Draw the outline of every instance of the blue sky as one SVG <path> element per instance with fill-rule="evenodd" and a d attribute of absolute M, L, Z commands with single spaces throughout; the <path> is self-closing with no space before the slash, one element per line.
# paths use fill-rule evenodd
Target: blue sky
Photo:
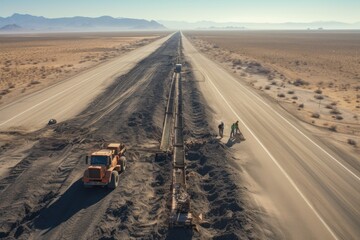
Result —
<path fill-rule="evenodd" d="M 242 22 L 299 22 L 322 21 L 339 21 L 351 23 L 360 21 L 360 0 L 267 0 L 156 0 L 51 0 L 0 0 L 0 16 L 5 17 L 12 15 L 14 13 L 25 13 L 53 18 L 57 17 L 84 16 L 94 17 L 105 15 L 116 17 L 143 18 L 149 20 L 163 20 L 196 21 L 207 20 L 221 22 L 235 21 Z"/>

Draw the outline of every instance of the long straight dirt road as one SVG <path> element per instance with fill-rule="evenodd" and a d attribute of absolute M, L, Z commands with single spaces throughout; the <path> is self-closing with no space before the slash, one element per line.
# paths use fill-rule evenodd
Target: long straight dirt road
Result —
<path fill-rule="evenodd" d="M 221 120 L 225 122 L 225 136 L 221 141 L 223 145 L 232 148 L 237 160 L 238 167 L 243 170 L 243 179 L 247 181 L 247 186 L 260 213 L 265 209 L 266 213 L 263 220 L 279 231 L 276 238 L 283 239 L 357 239 L 360 235 L 360 162 L 359 156 L 355 156 L 320 139 L 302 126 L 296 119 L 272 102 L 238 79 L 195 49 L 187 39 L 182 36 L 184 53 L 191 65 L 201 91 L 214 116 L 212 125 L 215 129 Z M 246 141 L 229 139 L 230 124 L 239 119 L 239 126 L 246 139 Z"/>
<path fill-rule="evenodd" d="M 151 54 L 165 42 L 172 35 L 169 35 L 150 44 L 130 52 L 129 53 L 93 68 L 87 71 L 80 73 L 73 77 L 42 90 L 21 98 L 14 102 L 5 106 L 0 107 L 0 130 L 16 130 L 33 131 L 45 126 L 50 118 L 54 118 L 60 122 L 74 116 L 80 112 L 94 99 L 106 89 L 114 80 L 118 76 L 124 74 L 134 67 L 140 61 Z"/>

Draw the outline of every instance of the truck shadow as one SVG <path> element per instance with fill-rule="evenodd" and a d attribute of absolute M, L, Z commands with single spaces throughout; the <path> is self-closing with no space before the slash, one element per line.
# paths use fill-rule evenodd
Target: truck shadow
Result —
<path fill-rule="evenodd" d="M 168 240 L 183 240 L 192 239 L 193 237 L 193 230 L 190 228 L 169 228 L 168 234 L 167 235 L 165 239 Z"/>
<path fill-rule="evenodd" d="M 39 215 L 34 223 L 36 228 L 41 229 L 49 229 L 45 232 L 48 232 L 69 219 L 74 215 L 83 209 L 85 209 L 95 204 L 101 200 L 111 192 L 111 190 L 104 188 L 99 188 L 85 189 L 80 178 L 79 180 L 72 184 L 72 186 L 62 195 L 56 201 L 46 208 L 40 211 Z"/>

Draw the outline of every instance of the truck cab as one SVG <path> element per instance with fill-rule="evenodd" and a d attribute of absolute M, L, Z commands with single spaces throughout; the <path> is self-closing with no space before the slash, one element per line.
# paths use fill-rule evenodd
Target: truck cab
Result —
<path fill-rule="evenodd" d="M 83 178 L 84 185 L 85 187 L 100 186 L 106 186 L 110 188 L 116 188 L 118 184 L 119 180 L 119 173 L 125 171 L 126 167 L 126 159 L 124 155 L 126 151 L 125 145 L 118 143 L 112 143 L 108 145 L 107 149 L 102 149 L 91 154 L 89 158 L 87 155 L 86 163 L 89 164 L 88 168 L 85 170 Z"/>

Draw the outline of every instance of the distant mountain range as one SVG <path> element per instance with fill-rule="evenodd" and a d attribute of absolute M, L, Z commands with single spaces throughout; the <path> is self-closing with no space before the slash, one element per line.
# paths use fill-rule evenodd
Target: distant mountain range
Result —
<path fill-rule="evenodd" d="M 167 29 L 162 25 L 155 21 L 149 21 L 142 19 L 120 18 L 115 18 L 108 16 L 103 16 L 94 18 L 86 17 L 81 17 L 49 18 L 38 16 L 34 16 L 26 14 L 20 14 L 16 13 L 9 17 L 0 17 L 0 28 L 6 28 L 1 31 L 6 31 L 6 29 L 10 27 L 9 31 L 13 31 L 12 28 L 16 25 L 24 31 L 101 31 L 134 30 L 149 30 L 156 29 L 156 30 Z"/>
<path fill-rule="evenodd" d="M 255 30 L 259 29 L 268 30 L 272 29 L 276 30 L 277 29 L 281 30 L 290 29 L 298 30 L 303 29 L 360 29 L 360 22 L 352 23 L 347 23 L 332 21 L 323 21 L 303 23 L 288 22 L 284 23 L 257 23 L 235 22 L 227 22 L 219 23 L 221 22 L 203 21 L 194 22 L 178 21 L 173 21 L 159 20 L 157 21 L 170 29 L 244 29 Z"/>
<path fill-rule="evenodd" d="M 15 32 L 23 30 L 21 29 L 23 28 L 15 24 L 9 24 L 7 25 L 6 25 L 0 28 L 0 31 L 5 32 Z"/>

